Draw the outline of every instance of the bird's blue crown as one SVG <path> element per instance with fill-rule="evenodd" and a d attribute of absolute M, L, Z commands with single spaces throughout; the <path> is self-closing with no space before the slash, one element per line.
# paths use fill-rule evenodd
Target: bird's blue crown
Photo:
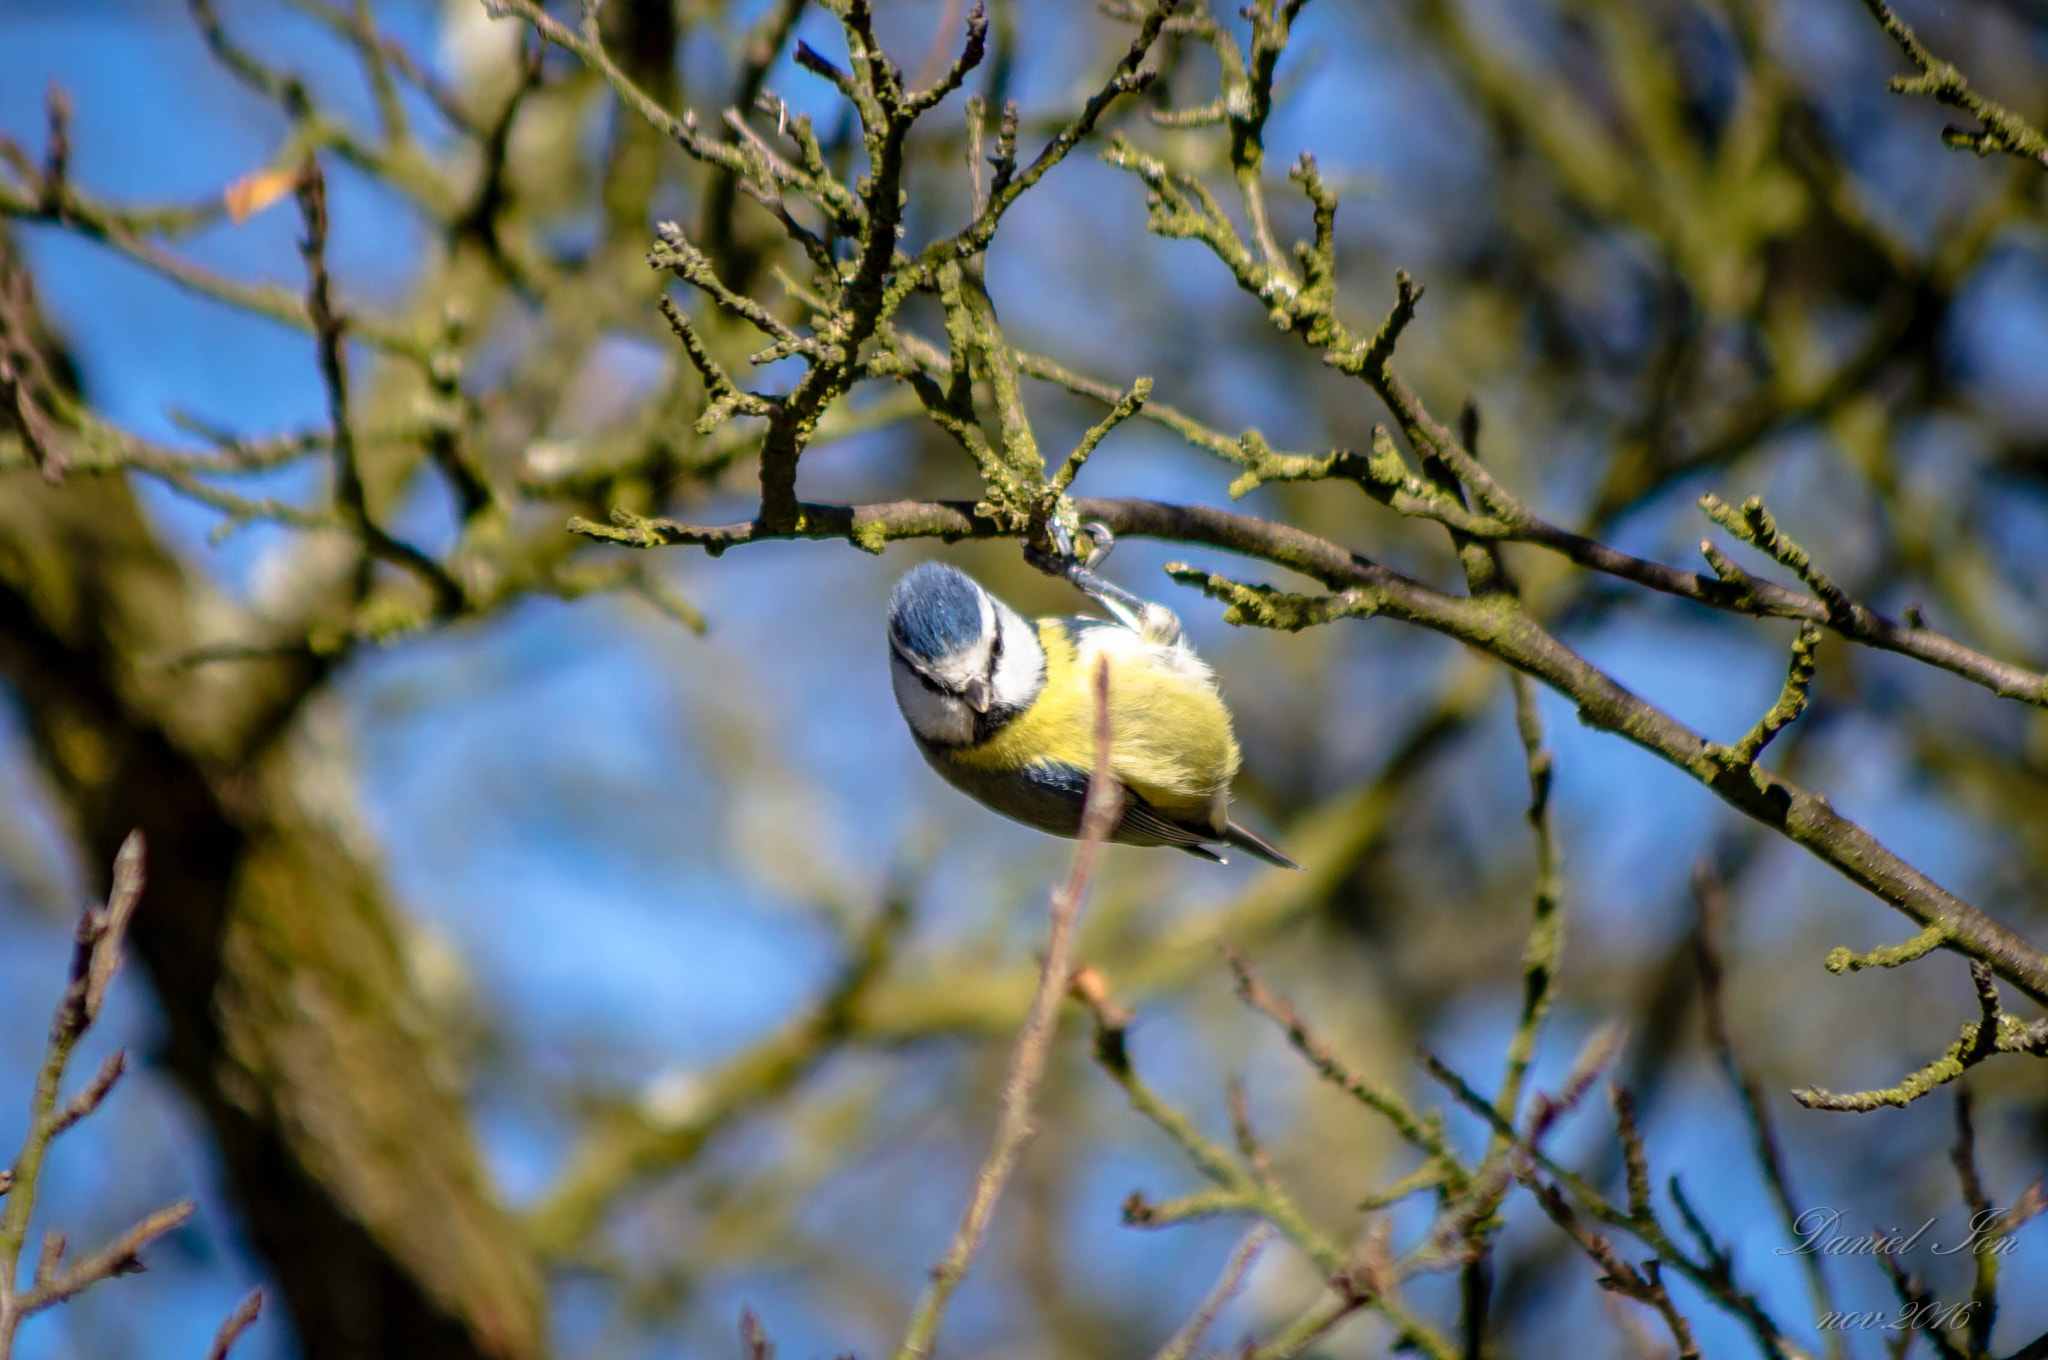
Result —
<path fill-rule="evenodd" d="M 926 561 L 913 568 L 895 586 L 890 599 L 890 628 L 900 649 L 924 661 L 937 661 L 957 654 L 971 647 L 982 635 L 981 589 L 962 571 L 940 562 Z"/>

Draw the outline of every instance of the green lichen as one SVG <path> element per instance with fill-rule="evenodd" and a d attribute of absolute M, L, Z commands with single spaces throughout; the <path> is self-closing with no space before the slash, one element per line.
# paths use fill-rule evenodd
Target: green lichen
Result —
<path fill-rule="evenodd" d="M 1883 946 L 1859 953 L 1840 945 L 1831 951 L 1823 963 L 1827 971 L 1837 975 L 1869 968 L 1892 968 L 1917 960 L 1949 941 L 1949 932 L 1938 924 L 1931 924 L 1909 940 L 1895 945 Z"/>

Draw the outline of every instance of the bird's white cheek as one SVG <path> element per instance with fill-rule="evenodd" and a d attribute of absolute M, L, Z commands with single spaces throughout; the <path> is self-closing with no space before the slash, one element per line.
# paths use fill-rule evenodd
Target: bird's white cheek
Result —
<path fill-rule="evenodd" d="M 974 715 L 965 703 L 955 697 L 934 693 L 901 661 L 892 657 L 892 682 L 899 709 L 914 732 L 928 741 L 944 744 L 967 744 L 974 735 Z"/>
<path fill-rule="evenodd" d="M 998 605 L 1002 615 L 1002 637 L 1004 646 L 993 675 L 993 692 L 997 701 L 1009 707 L 1020 709 L 1029 707 L 1044 685 L 1045 657 L 1034 626 L 1006 606 Z"/>

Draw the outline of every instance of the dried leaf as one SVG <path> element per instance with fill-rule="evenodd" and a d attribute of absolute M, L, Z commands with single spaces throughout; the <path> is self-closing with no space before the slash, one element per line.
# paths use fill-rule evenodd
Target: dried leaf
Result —
<path fill-rule="evenodd" d="M 237 226 L 277 201 L 292 190 L 298 179 L 297 169 L 269 168 L 250 172 L 229 185 L 223 195 L 227 213 Z"/>

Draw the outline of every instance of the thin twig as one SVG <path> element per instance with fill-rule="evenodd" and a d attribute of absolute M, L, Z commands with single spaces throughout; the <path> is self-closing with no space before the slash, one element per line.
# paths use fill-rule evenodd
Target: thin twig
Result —
<path fill-rule="evenodd" d="M 1697 915 L 1693 936 L 1694 955 L 1700 977 L 1703 1022 L 1711 1049 L 1740 1100 L 1750 1132 L 1752 1148 L 1783 1226 L 1794 1242 L 1802 1236 L 1796 1226 L 1801 1210 L 1792 1190 L 1786 1162 L 1773 1125 L 1761 1083 L 1741 1064 L 1734 1050 L 1726 993 L 1726 969 L 1722 947 L 1727 914 L 1727 889 L 1703 860 L 1693 868 L 1692 889 Z M 1834 1297 L 1819 1252 L 1800 1252 L 1810 1298 L 1817 1316 L 1835 1312 Z M 1825 1338 L 1830 1356 L 1840 1357 L 1846 1349 L 1838 1331 L 1830 1331 Z"/>
<path fill-rule="evenodd" d="M 1448 1165 L 1455 1164 L 1440 1129 L 1413 1110 L 1409 1102 L 1392 1089 L 1369 1079 L 1342 1061 L 1328 1045 L 1317 1037 L 1290 1003 L 1270 992 L 1256 977 L 1247 958 L 1233 946 L 1226 944 L 1223 951 L 1235 978 L 1240 999 L 1269 1017 L 1282 1028 L 1289 1042 L 1322 1078 L 1387 1119 L 1401 1138 L 1433 1160 Z"/>
<path fill-rule="evenodd" d="M 1979 121 L 1977 131 L 1950 127 L 1941 134 L 1945 144 L 1983 156 L 2000 151 L 2048 165 L 2048 137 L 2015 112 L 1976 93 L 1959 70 L 1950 63 L 1935 57 L 1884 0 L 1864 0 L 1864 5 L 1920 73 L 1913 77 L 1893 77 L 1887 88 L 1896 93 L 1926 95 L 1946 105 L 1960 108 Z"/>
<path fill-rule="evenodd" d="M 1032 1133 L 1031 1110 L 1048 1061 L 1060 1006 L 1074 970 L 1075 926 L 1104 842 L 1122 810 L 1123 789 L 1111 774 L 1110 675 L 1106 658 L 1098 666 L 1093 684 L 1095 703 L 1095 761 L 1083 809 L 1080 840 L 1068 878 L 1052 899 L 1051 926 L 1039 984 L 1011 1058 L 997 1130 L 956 1233 L 916 1307 L 894 1360 L 923 1360 L 931 1355 L 951 1299 L 978 1254 L 999 1198 Z"/>
<path fill-rule="evenodd" d="M 1532 895 L 1531 922 L 1523 954 L 1523 994 L 1521 1014 L 1508 1051 L 1506 1068 L 1496 1105 L 1509 1120 L 1516 1118 L 1526 1074 L 1534 1057 L 1537 1034 L 1553 1000 L 1563 941 L 1563 924 L 1560 914 L 1560 855 L 1550 813 L 1551 790 L 1554 777 L 1554 758 L 1546 746 L 1533 683 L 1523 674 L 1511 673 L 1518 733 L 1521 739 L 1530 793 L 1527 816 L 1535 842 L 1535 883 Z"/>
<path fill-rule="evenodd" d="M 1543 1210 L 1604 1272 L 1596 1281 L 1601 1288 L 1632 1299 L 1655 1310 L 1669 1329 L 1681 1360 L 1696 1360 L 1700 1353 L 1688 1321 L 1678 1309 L 1663 1282 L 1657 1258 L 1646 1259 L 1640 1271 L 1620 1255 L 1609 1239 L 1585 1225 L 1574 1211 L 1562 1192 L 1553 1184 L 1531 1175 L 1526 1182 Z"/>
<path fill-rule="evenodd" d="M 1992 971 L 1975 958 L 1968 965 L 1980 1012 L 1978 1020 L 1963 1026 L 1959 1038 L 1943 1054 L 1889 1087 L 1841 1094 L 1814 1086 L 1793 1091 L 1793 1098 L 1806 1108 L 1865 1113 L 1884 1107 L 1903 1107 L 1960 1078 L 1966 1071 L 1997 1053 L 2023 1053 L 2039 1057 L 2048 1056 L 2048 1021 L 2021 1022 L 2002 1011 Z"/>
<path fill-rule="evenodd" d="M 24 1318 L 64 1302 L 101 1281 L 142 1269 L 139 1254 L 151 1242 L 187 1222 L 196 1208 L 189 1199 L 151 1213 L 107 1244 L 64 1265 L 65 1235 L 54 1228 L 46 1230 L 28 1289 L 19 1285 L 19 1264 L 46 1157 L 54 1140 L 100 1105 L 124 1069 L 119 1053 L 109 1060 L 83 1091 L 60 1106 L 58 1093 L 77 1045 L 98 1018 L 109 986 L 123 960 L 123 942 L 145 885 L 143 837 L 132 831 L 115 856 L 107 902 L 86 908 L 75 933 L 69 982 L 55 1010 L 45 1054 L 34 1085 L 24 1140 L 10 1167 L 0 1174 L 0 1305 L 0 1360 L 10 1356 L 17 1331 Z"/>
<path fill-rule="evenodd" d="M 334 498 L 338 509 L 362 539 L 366 553 L 411 571 L 429 586 L 438 612 L 447 616 L 461 611 L 465 601 L 462 588 L 440 563 L 386 532 L 371 515 L 359 460 L 349 399 L 345 343 L 347 320 L 336 310 L 326 254 L 329 227 L 325 181 L 316 159 L 308 157 L 296 188 L 305 234 L 300 244 L 308 275 L 306 309 L 315 333 L 320 368 L 327 393 L 334 463 Z"/>
<path fill-rule="evenodd" d="M 1973 1251 L 1972 1305 L 1967 1326 L 1971 1353 L 1986 1353 L 1998 1310 L 1999 1253 L 1990 1240 L 1976 1235 L 1989 1229 L 1996 1219 L 1976 1165 L 1973 1091 L 1966 1079 L 1956 1082 L 1956 1140 L 1951 1149 L 1951 1160 L 1957 1172 L 1961 1197 L 1970 1216 L 1969 1225 L 1977 1246 Z"/>
<path fill-rule="evenodd" d="M 264 1296 L 259 1288 L 251 1292 L 221 1325 L 208 1351 L 207 1360 L 225 1360 L 238 1340 L 256 1321 L 260 1313 Z"/>
<path fill-rule="evenodd" d="M 1232 1253 L 1217 1281 L 1193 1314 L 1155 1354 L 1152 1360 L 1191 1360 L 1202 1340 L 1224 1308 L 1237 1293 L 1257 1258 L 1274 1236 L 1274 1228 L 1262 1222 L 1249 1230 Z"/>

